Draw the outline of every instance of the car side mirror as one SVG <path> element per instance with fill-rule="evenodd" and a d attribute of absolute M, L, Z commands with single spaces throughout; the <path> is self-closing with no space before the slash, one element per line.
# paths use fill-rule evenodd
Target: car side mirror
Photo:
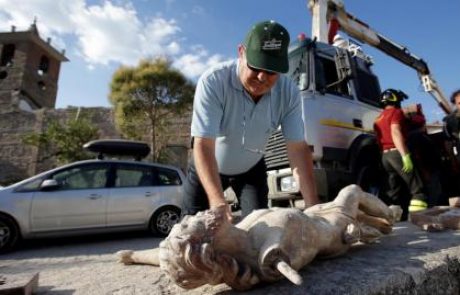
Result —
<path fill-rule="evenodd" d="M 47 191 L 56 189 L 60 186 L 58 182 L 54 179 L 47 179 L 43 181 L 40 187 L 41 190 Z"/>

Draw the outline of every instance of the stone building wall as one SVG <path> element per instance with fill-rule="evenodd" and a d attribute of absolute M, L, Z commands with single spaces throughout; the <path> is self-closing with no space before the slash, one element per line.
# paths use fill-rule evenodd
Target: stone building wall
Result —
<path fill-rule="evenodd" d="M 36 147 L 29 146 L 22 144 L 22 136 L 40 129 L 43 116 L 43 112 L 29 113 L 27 112 L 18 111 L 0 114 L 0 184 L 4 184 L 20 180 L 26 176 L 34 174 L 36 169 L 36 158 L 39 151 Z"/>
<path fill-rule="evenodd" d="M 79 108 L 75 107 L 70 107 L 65 109 L 56 109 L 46 110 L 44 113 L 44 119 L 41 125 L 40 132 L 43 132 L 47 127 L 47 123 L 51 120 L 56 120 L 64 124 L 69 120 L 77 118 L 77 116 L 83 116 L 89 120 L 94 125 L 98 127 L 98 139 L 108 139 L 121 138 L 115 127 L 112 109 L 100 107 L 94 107 L 90 108 L 84 107 Z M 45 151 L 39 151 L 35 160 L 36 162 L 36 173 L 48 170 L 57 166 L 56 159 L 53 158 L 42 160 L 46 154 Z"/>
<path fill-rule="evenodd" d="M 92 108 L 81 108 L 71 107 L 64 109 L 43 109 L 32 112 L 20 111 L 0 111 L 0 185 L 8 184 L 31 176 L 43 171 L 48 170 L 56 166 L 56 160 L 52 158 L 44 160 L 41 160 L 46 152 L 32 146 L 26 145 L 21 141 L 24 135 L 30 133 L 39 133 L 47 129 L 46 122 L 50 119 L 56 119 L 64 123 L 68 120 L 76 117 L 78 112 L 90 120 L 94 125 L 98 127 L 99 139 L 109 139 L 122 138 L 115 127 L 113 113 L 112 109 L 100 107 Z M 168 151 L 168 164 L 177 166 L 185 170 L 189 158 L 190 126 L 191 114 L 189 113 L 182 116 L 171 118 L 168 128 L 168 143 L 167 147 Z"/>
<path fill-rule="evenodd" d="M 169 135 L 166 141 L 168 143 L 166 148 L 168 152 L 168 164 L 170 164 L 179 167 L 184 171 L 186 170 L 190 156 L 190 136 L 191 112 L 187 112 L 181 116 L 175 117 L 170 118 L 170 124 L 168 124 L 168 133 Z"/>

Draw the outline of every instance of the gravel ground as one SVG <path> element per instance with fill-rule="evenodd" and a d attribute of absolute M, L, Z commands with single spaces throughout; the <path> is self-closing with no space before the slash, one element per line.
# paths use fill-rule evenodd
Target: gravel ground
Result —
<path fill-rule="evenodd" d="M 117 262 L 116 252 L 123 249 L 142 250 L 158 246 L 161 239 L 153 237 L 145 233 L 106 235 L 95 237 L 36 240 L 25 241 L 17 250 L 0 256 L 0 274 L 7 275 L 14 275 L 39 273 L 39 286 L 37 294 L 47 295 L 68 294 L 179 294 L 186 292 L 170 282 L 168 277 L 157 268 L 152 266 L 138 265 L 125 266 Z M 203 289 L 198 289 L 192 293 L 200 294 L 207 291 Z"/>

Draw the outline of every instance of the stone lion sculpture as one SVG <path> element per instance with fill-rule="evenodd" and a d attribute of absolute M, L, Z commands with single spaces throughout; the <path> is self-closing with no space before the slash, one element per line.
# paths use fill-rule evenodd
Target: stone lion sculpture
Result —
<path fill-rule="evenodd" d="M 296 284 L 302 284 L 302 277 L 296 272 L 317 257 L 330 257 L 343 254 L 355 243 L 360 241 L 366 243 L 372 242 L 384 234 L 390 233 L 399 212 L 388 207 L 376 197 L 363 191 L 357 185 L 351 185 L 342 189 L 334 201 L 313 206 L 303 211 L 291 208 L 277 208 L 256 210 L 234 226 L 226 218 L 222 207 L 204 211 L 192 216 L 186 216 L 180 223 L 175 225 L 169 235 L 156 249 L 140 251 L 123 250 L 118 252 L 121 262 L 128 264 L 139 263 L 156 265 L 169 274 L 173 281 L 183 288 L 190 289 L 207 284 L 214 285 L 224 283 L 237 290 L 246 290 L 261 282 L 271 282 L 285 278 Z"/>

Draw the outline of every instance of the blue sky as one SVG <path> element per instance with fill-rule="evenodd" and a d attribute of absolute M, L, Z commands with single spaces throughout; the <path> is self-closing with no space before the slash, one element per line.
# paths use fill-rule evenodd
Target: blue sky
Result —
<path fill-rule="evenodd" d="M 200 73 L 212 64 L 236 57 L 237 47 L 252 24 L 260 20 L 273 19 L 283 24 L 294 38 L 301 32 L 311 35 L 311 16 L 304 0 L 105 0 L 0 0 L 0 30 L 7 31 L 14 24 L 18 30 L 25 30 L 37 16 L 39 32 L 43 38 L 51 37 L 53 45 L 59 49 L 65 49 L 70 62 L 62 64 L 57 101 L 57 107 L 76 106 L 110 106 L 107 96 L 112 73 L 122 64 L 135 65 L 139 59 L 166 54 L 174 61 L 174 65 L 181 70 L 191 79 L 196 80 Z M 400 1 L 396 0 L 344 0 L 347 10 L 390 39 L 409 48 L 411 52 L 427 61 L 434 76 L 447 96 L 460 86 L 460 57 L 458 53 L 460 49 L 460 0 L 431 1 L 409 0 Z M 430 122 L 441 119 L 443 115 L 430 96 L 424 92 L 415 71 L 395 61 L 370 47 L 363 47 L 375 60 L 374 70 L 380 78 L 382 89 L 391 87 L 404 90 L 411 98 L 407 103 L 421 103 Z"/>

